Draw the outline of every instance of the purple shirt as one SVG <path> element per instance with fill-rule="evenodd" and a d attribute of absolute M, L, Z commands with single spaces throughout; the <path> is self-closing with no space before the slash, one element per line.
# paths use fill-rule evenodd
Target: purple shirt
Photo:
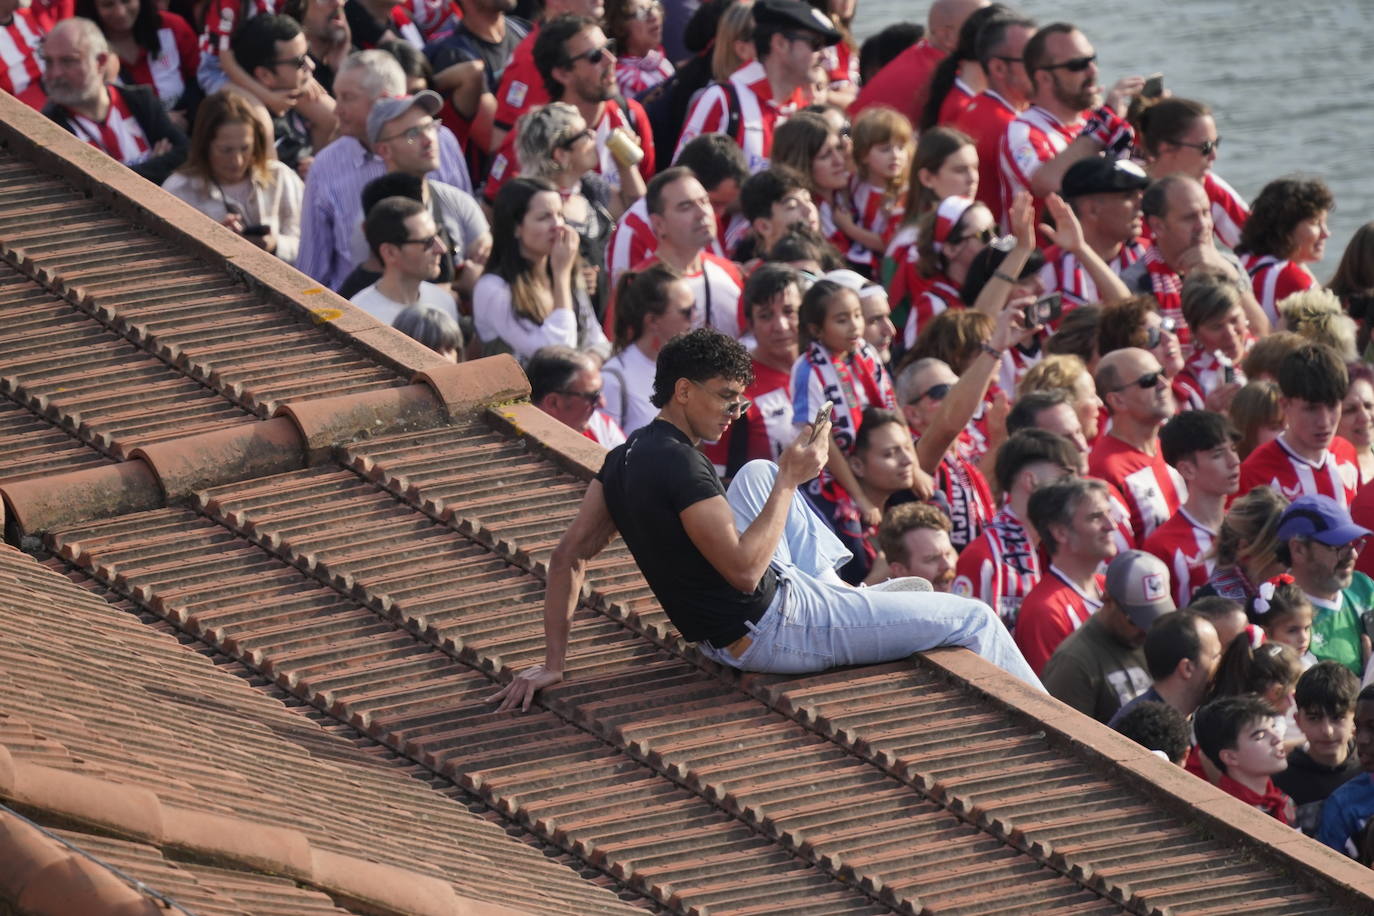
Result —
<path fill-rule="evenodd" d="M 366 150 L 358 140 L 346 135 L 332 142 L 317 154 L 308 174 L 302 207 L 300 249 L 295 263 L 299 270 L 334 290 L 339 288 L 354 266 L 350 244 L 356 228 L 363 219 L 361 193 L 367 182 L 386 174 L 382 159 Z M 472 188 L 463 153 L 455 136 L 447 127 L 439 126 L 440 167 L 428 176 L 471 193 Z"/>

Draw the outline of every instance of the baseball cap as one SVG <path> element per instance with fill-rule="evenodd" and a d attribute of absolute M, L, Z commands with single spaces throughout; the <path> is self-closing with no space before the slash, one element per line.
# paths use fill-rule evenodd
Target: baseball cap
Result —
<path fill-rule="evenodd" d="M 1142 630 L 1148 630 L 1153 622 L 1159 617 L 1177 610 L 1170 594 L 1170 577 L 1168 567 L 1155 556 L 1140 550 L 1128 550 L 1120 553 L 1109 563 L 1106 574 L 1106 591 L 1132 622 Z"/>
<path fill-rule="evenodd" d="M 826 15 L 802 0 L 757 0 L 753 6 L 753 16 L 756 24 L 762 26 L 768 25 L 786 28 L 796 28 L 814 32 L 821 36 L 825 45 L 835 45 L 842 40 L 841 34 L 835 29 L 831 20 Z"/>
<path fill-rule="evenodd" d="M 366 125 L 368 139 L 370 144 L 375 144 L 380 136 L 386 123 L 402 115 L 412 107 L 418 105 L 432 116 L 436 115 L 442 106 L 442 98 L 432 90 L 425 89 L 413 95 L 397 96 L 383 96 L 376 101 L 368 115 Z"/>
<path fill-rule="evenodd" d="M 1065 199 L 1091 194 L 1135 191 L 1144 189 L 1150 183 L 1147 174 L 1134 162 L 1127 160 L 1111 160 L 1098 156 L 1090 156 L 1073 164 L 1065 173 L 1061 181 L 1060 196 Z"/>
<path fill-rule="evenodd" d="M 1339 547 L 1357 539 L 1369 536 L 1372 531 L 1354 523 L 1348 510 L 1331 497 L 1319 494 L 1301 496 L 1292 502 L 1280 517 L 1277 533 L 1279 541 L 1286 541 L 1295 537 L 1305 537 L 1328 546 Z"/>

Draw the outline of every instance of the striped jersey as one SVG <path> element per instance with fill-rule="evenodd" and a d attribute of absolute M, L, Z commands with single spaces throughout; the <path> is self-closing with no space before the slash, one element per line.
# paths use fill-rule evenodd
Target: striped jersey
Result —
<path fill-rule="evenodd" d="M 998 615 L 1010 631 L 1015 629 L 1021 603 L 1041 578 L 1041 565 L 1037 549 L 1025 526 L 1008 505 L 1003 507 L 991 520 L 981 534 L 960 554 L 950 592 L 961 596 L 976 598 L 988 604 Z"/>
<path fill-rule="evenodd" d="M 1348 509 L 1355 496 L 1359 483 L 1358 461 L 1353 446 L 1340 436 L 1334 436 L 1320 462 L 1315 464 L 1300 456 L 1280 437 L 1258 447 L 1242 462 L 1239 493 L 1247 493 L 1256 486 L 1268 485 L 1291 502 L 1303 495 L 1327 495 Z"/>
<path fill-rule="evenodd" d="M 775 100 L 763 66 L 757 61 L 751 61 L 728 77 L 739 105 L 737 134 L 733 137 L 743 150 L 749 173 L 757 172 L 768 168 L 774 129 L 807 103 L 800 86 L 784 100 Z M 710 85 L 692 106 L 681 134 L 674 160 L 686 144 L 701 134 L 724 131 L 730 120 L 730 101 L 724 88 L 719 85 Z"/>
<path fill-rule="evenodd" d="M 1188 605 L 1194 592 L 1207 582 L 1215 565 L 1215 558 L 1210 556 L 1217 532 L 1205 526 L 1187 512 L 1186 508 L 1180 507 L 1177 513 L 1145 539 L 1142 549 L 1154 555 L 1169 567 L 1174 599 L 1177 607 L 1182 608 Z"/>

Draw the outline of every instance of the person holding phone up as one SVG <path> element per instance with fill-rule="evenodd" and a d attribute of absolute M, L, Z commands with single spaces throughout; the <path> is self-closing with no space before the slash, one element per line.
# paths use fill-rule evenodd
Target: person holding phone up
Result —
<path fill-rule="evenodd" d="M 599 473 L 589 485 L 578 515 L 549 558 L 545 605 L 545 662 L 526 669 L 490 698 L 502 710 L 529 709 L 536 692 L 566 679 L 570 624 L 590 562 L 619 532 L 674 627 L 705 657 L 739 670 L 779 673 L 816 672 L 838 665 L 881 663 L 942 645 L 965 646 L 1037 688 L 1041 685 L 990 608 L 978 601 L 930 591 L 925 579 L 898 579 L 870 589 L 845 585 L 834 572 L 850 556 L 823 521 L 800 500 L 797 489 L 818 475 L 829 454 L 831 432 L 825 406 L 774 462 L 753 460 L 742 468 L 726 491 L 697 443 L 720 438 L 749 404 L 741 396 L 753 377 L 750 357 L 742 345 L 714 329 L 698 328 L 667 343 L 657 356 L 653 400 L 659 415 L 609 454 Z"/>

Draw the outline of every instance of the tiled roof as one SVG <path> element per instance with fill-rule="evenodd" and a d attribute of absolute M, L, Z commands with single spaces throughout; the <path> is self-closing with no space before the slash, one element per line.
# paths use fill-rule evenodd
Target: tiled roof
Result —
<path fill-rule="evenodd" d="M 65 638 L 61 615 L 36 614 L 0 646 L 4 667 L 51 689 L 61 704 L 0 690 L 0 743 L 16 761 L 149 788 L 168 809 L 207 812 L 300 835 L 314 849 L 431 875 L 467 898 L 566 912 L 624 909 L 623 901 L 683 913 L 1294 913 L 1351 912 L 1374 907 L 1370 874 L 960 650 L 940 650 L 897 663 L 806 677 L 741 677 L 711 664 L 678 638 L 619 542 L 594 561 L 571 637 L 568 682 L 546 691 L 529 715 L 497 715 L 486 700 L 498 681 L 542 657 L 542 593 L 548 555 L 571 519 L 600 450 L 520 399 L 528 385 L 508 357 L 449 367 L 109 162 L 0 98 L 0 199 L 13 187 L 73 209 L 0 218 L 0 255 L 12 266 L 5 320 L 62 331 L 29 358 L 23 336 L 0 336 L 0 412 L 0 456 L 7 536 L 42 555 L 49 570 L 28 569 L 38 595 L 58 572 L 106 599 L 102 626 L 129 643 Z M 120 861 L 164 862 L 213 887 L 215 874 L 185 869 L 164 838 L 123 834 Z M 145 260 L 96 266 L 71 248 L 84 226 L 114 252 L 122 231 Z M 300 872 L 295 890 L 336 897 Z"/>

